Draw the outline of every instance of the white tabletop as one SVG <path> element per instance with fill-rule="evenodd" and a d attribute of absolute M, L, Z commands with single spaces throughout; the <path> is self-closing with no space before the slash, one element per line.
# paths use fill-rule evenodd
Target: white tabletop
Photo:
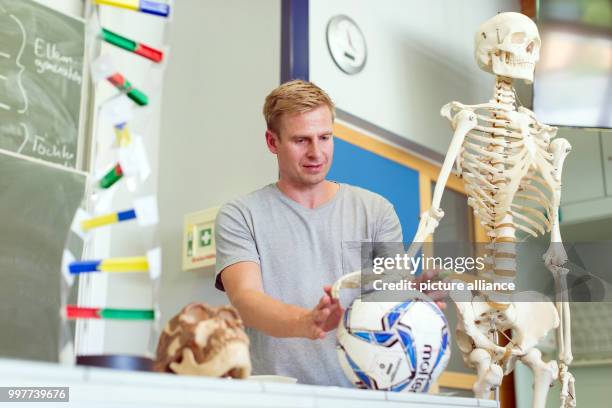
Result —
<path fill-rule="evenodd" d="M 397 393 L 318 386 L 184 376 L 156 373 L 134 372 L 78 366 L 73 367 L 47 363 L 18 360 L 0 359 L 0 387 L 27 386 L 70 387 L 70 403 L 57 403 L 56 406 L 81 407 L 145 407 L 149 408 L 166 407 L 279 407 L 391 408 L 395 407 L 420 408 L 498 407 L 495 401 L 405 393 Z M 16 403 L 16 407 L 25 408 L 24 403 Z M 45 403 L 42 407 L 50 407 L 53 403 Z"/>

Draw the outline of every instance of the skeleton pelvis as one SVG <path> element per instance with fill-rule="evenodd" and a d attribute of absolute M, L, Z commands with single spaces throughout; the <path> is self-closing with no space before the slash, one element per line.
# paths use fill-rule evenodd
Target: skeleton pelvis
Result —
<path fill-rule="evenodd" d="M 496 362 L 504 368 L 505 374 L 512 371 L 516 358 L 523 356 L 543 339 L 550 330 L 559 326 L 559 317 L 554 304 L 541 294 L 534 292 L 521 292 L 511 296 L 511 301 L 502 303 L 489 301 L 483 296 L 475 296 L 468 302 L 456 302 L 458 318 L 456 329 L 456 336 L 457 344 L 463 356 L 464 361 L 468 366 L 472 366 L 469 356 L 472 351 L 477 348 L 485 349 L 490 353 L 492 361 Z M 508 335 L 508 344 L 503 347 L 495 343 L 495 333 L 501 339 Z"/>

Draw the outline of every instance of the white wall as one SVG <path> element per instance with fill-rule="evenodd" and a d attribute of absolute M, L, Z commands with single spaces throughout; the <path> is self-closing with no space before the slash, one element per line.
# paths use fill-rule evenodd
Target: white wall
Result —
<path fill-rule="evenodd" d="M 243 1 L 239 0 L 181 0 L 176 3 L 174 20 L 169 29 L 170 59 L 165 79 L 160 152 L 159 187 L 161 226 L 161 240 L 164 250 L 161 309 L 164 323 L 189 302 L 200 301 L 215 305 L 229 303 L 224 294 L 213 287 L 214 267 L 185 272 L 181 270 L 181 256 L 183 217 L 186 213 L 220 205 L 229 200 L 276 181 L 276 160 L 267 150 L 264 137 L 265 123 L 261 112 L 265 96 L 280 83 L 280 0 Z"/>
<path fill-rule="evenodd" d="M 494 77 L 478 69 L 473 57 L 473 36 L 480 24 L 499 12 L 520 10 L 519 0 L 471 0 L 467 1 L 441 0 L 422 2 L 399 0 L 334 0 L 310 0 L 310 79 L 326 90 L 342 110 L 444 155 L 450 141 L 451 132 L 448 122 L 437 113 L 446 102 L 455 100 L 470 104 L 489 101 L 493 93 Z M 358 24 L 365 36 L 368 52 L 367 62 L 362 72 L 352 76 L 344 74 L 334 64 L 327 49 L 325 31 L 329 19 L 336 14 L 346 14 Z"/>

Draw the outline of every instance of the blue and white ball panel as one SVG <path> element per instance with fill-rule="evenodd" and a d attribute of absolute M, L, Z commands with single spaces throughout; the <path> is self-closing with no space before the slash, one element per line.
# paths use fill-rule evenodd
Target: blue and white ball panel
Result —
<path fill-rule="evenodd" d="M 381 323 L 381 317 L 399 303 L 395 302 L 363 302 L 357 298 L 350 307 L 350 312 L 347 310 L 348 325 L 353 331 L 358 330 L 363 330 L 378 331 L 383 330 Z"/>
<path fill-rule="evenodd" d="M 447 322 L 443 314 L 434 303 L 425 301 L 393 302 L 362 302 L 357 299 L 345 313 L 343 321 L 338 330 L 338 349 L 340 364 L 350 380 L 358 387 L 396 391 L 426 392 L 431 384 L 444 369 L 450 356 L 450 339 Z"/>
<path fill-rule="evenodd" d="M 411 377 L 412 370 L 405 357 L 405 353 L 401 345 L 397 342 L 391 346 L 383 349 L 375 343 L 366 342 L 361 339 L 347 333 L 342 326 L 338 330 L 338 336 L 340 344 L 338 348 L 339 358 L 345 373 L 349 374 L 349 379 L 360 388 L 381 389 L 389 389 L 400 379 Z M 354 381 L 356 376 L 358 380 Z"/>

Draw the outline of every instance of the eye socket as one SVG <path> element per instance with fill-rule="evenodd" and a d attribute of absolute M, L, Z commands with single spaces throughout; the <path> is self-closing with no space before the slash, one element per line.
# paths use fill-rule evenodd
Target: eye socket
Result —
<path fill-rule="evenodd" d="M 228 307 L 223 307 L 219 309 L 219 311 L 217 317 L 227 321 L 234 321 L 240 319 L 240 318 L 236 311 Z"/>
<path fill-rule="evenodd" d="M 524 42 L 526 38 L 526 33 L 522 32 L 516 32 L 511 35 L 511 43 L 516 44 L 520 44 Z"/>

